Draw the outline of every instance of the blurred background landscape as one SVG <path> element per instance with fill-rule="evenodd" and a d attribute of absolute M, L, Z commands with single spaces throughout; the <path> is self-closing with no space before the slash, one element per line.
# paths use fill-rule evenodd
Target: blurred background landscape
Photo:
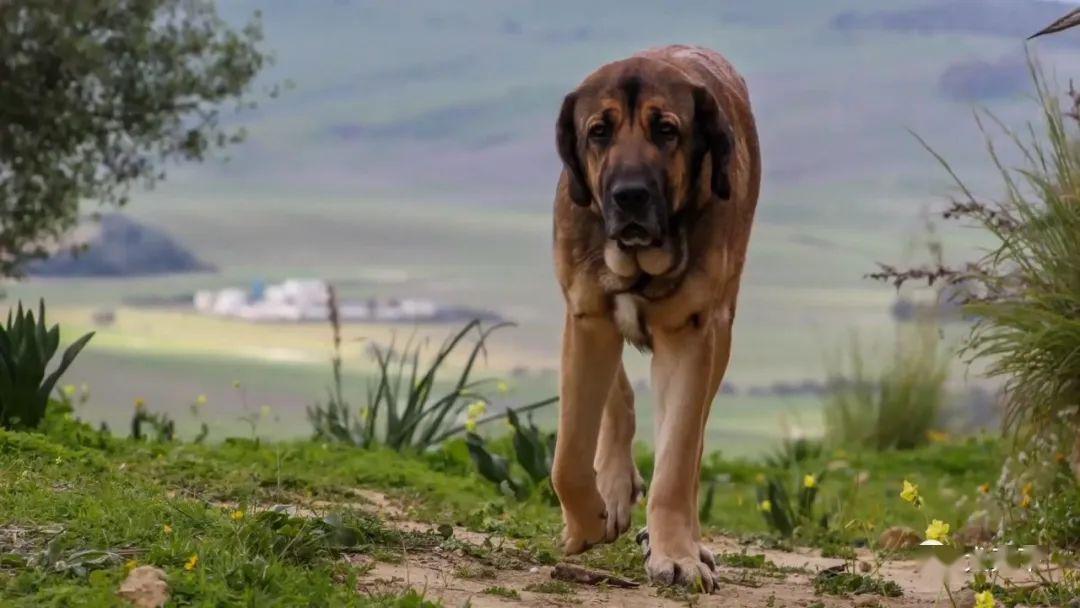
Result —
<path fill-rule="evenodd" d="M 80 417 L 122 429 L 137 398 L 175 417 L 182 433 L 198 426 L 185 412 L 202 395 L 214 437 L 234 434 L 248 409 L 269 406 L 259 432 L 279 437 L 306 436 L 305 410 L 330 384 L 331 334 L 325 322 L 239 319 L 196 311 L 196 293 L 234 288 L 261 292 L 292 278 L 333 283 L 343 300 L 473 311 L 518 324 L 495 334 L 482 374 L 507 378 L 507 402 L 529 402 L 556 393 L 562 305 L 551 270 L 551 200 L 560 165 L 554 150 L 553 125 L 560 98 L 596 66 L 650 46 L 679 42 L 707 45 L 727 55 L 748 80 L 758 121 L 766 173 L 736 327 L 733 362 L 710 421 L 709 448 L 740 455 L 764 448 L 780 433 L 820 434 L 824 377 L 856 334 L 872 357 L 886 358 L 907 316 L 901 298 L 921 298 L 864 278 L 881 261 L 923 260 L 926 219 L 944 207 L 951 183 L 911 132 L 925 138 L 975 189 L 996 194 L 1000 179 L 987 159 L 972 111 L 984 106 L 1008 126 L 1020 128 L 1037 113 L 1022 39 L 1072 8 L 1068 3 L 1030 0 L 747 1 L 671 2 L 632 7 L 620 2 L 411 2 L 234 0 L 219 6 L 224 17 L 239 24 L 259 10 L 276 63 L 259 76 L 265 87 L 288 81 L 288 91 L 230 119 L 248 130 L 248 141 L 229 150 L 228 161 L 177 166 L 156 190 L 134 193 L 131 206 L 78 234 L 91 248 L 77 260 L 52 259 L 24 281 L 3 285 L 8 302 L 46 300 L 68 339 L 92 329 L 98 333 L 63 381 L 89 389 Z M 461 324 L 436 315 L 428 321 L 348 321 L 344 327 L 345 391 L 360 402 L 373 365 L 367 347 L 415 335 L 437 343 Z M 958 425 L 995 427 L 993 386 L 980 386 L 955 359 L 949 381 Z M 1030 45 L 1050 74 L 1075 74 L 1080 66 L 1080 37 L 1060 36 Z M 643 430 L 650 428 L 647 364 L 628 353 Z M 976 235 L 950 234 L 947 255 L 961 257 L 979 246 Z M 966 327 L 945 324 L 943 349 Z"/>

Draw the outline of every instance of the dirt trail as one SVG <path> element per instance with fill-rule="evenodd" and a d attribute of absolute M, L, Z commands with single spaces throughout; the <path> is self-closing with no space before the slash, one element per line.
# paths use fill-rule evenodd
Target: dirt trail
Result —
<path fill-rule="evenodd" d="M 535 567 L 528 570 L 501 570 L 491 579 L 463 578 L 457 574 L 469 566 L 469 558 L 432 552 L 411 556 L 401 564 L 376 563 L 364 579 L 364 586 L 370 589 L 411 587 L 440 600 L 448 606 L 553 606 L 564 605 L 644 607 L 661 606 L 686 606 L 690 601 L 666 596 L 657 588 L 645 584 L 637 589 L 618 589 L 572 584 L 572 595 L 539 593 L 527 589 L 551 581 L 551 567 Z M 722 582 L 718 592 L 711 595 L 695 595 L 691 605 L 739 608 L 774 606 L 809 606 L 817 602 L 828 607 L 850 606 L 913 607 L 945 606 L 937 585 L 930 585 L 919 575 L 917 563 L 894 562 L 883 568 L 882 575 L 904 587 L 904 597 L 886 598 L 870 595 L 847 598 L 815 595 L 810 580 L 817 569 L 834 566 L 841 562 L 807 555 L 765 551 L 766 557 L 779 565 L 807 568 L 808 573 L 793 573 L 780 578 L 746 575 L 754 571 L 718 566 Z M 515 590 L 521 599 L 502 598 L 484 592 L 494 586 Z M 719 539 L 709 545 L 715 550 L 724 550 L 727 541 Z M 740 550 L 732 544 L 726 550 Z"/>
<path fill-rule="evenodd" d="M 370 569 L 361 579 L 361 591 L 370 592 L 411 587 L 451 607 L 552 606 L 624 606 L 630 608 L 680 606 L 713 606 L 729 608 L 772 607 L 810 607 L 817 602 L 826 607 L 885 607 L 894 608 L 951 606 L 942 590 L 943 569 L 908 561 L 887 562 L 880 570 L 881 576 L 900 585 L 904 592 L 901 598 L 888 598 L 872 595 L 841 597 L 815 595 L 811 580 L 818 571 L 842 564 L 842 560 L 822 558 L 811 550 L 788 552 L 749 548 L 749 555 L 761 554 L 781 568 L 800 570 L 789 574 L 767 575 L 758 570 L 718 566 L 722 582 L 717 593 L 680 598 L 648 585 L 633 589 L 619 589 L 570 583 L 570 593 L 544 593 L 528 589 L 552 582 L 550 566 L 525 566 L 519 569 L 492 570 L 476 559 L 460 552 L 437 549 L 409 555 L 399 564 L 380 562 L 361 555 L 348 556 L 350 561 L 367 565 Z M 379 493 L 364 491 L 363 496 L 370 509 L 376 509 L 391 525 L 414 531 L 430 530 L 431 525 L 409 520 L 402 511 Z M 744 547 L 731 539 L 718 537 L 708 539 L 708 546 L 717 554 L 742 552 Z M 455 528 L 454 537 L 467 543 L 482 544 L 488 536 Z M 518 597 L 504 597 L 485 592 L 493 587 L 513 590 Z M 957 564 L 950 579 L 959 582 L 965 580 L 961 564 Z M 866 554 L 859 557 L 870 561 L 871 556 Z"/>

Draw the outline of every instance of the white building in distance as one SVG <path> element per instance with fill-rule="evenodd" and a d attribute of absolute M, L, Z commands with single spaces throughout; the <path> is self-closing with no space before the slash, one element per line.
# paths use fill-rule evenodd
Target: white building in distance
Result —
<path fill-rule="evenodd" d="M 199 290 L 193 297 L 194 310 L 202 314 L 260 322 L 285 322 L 326 321 L 329 316 L 329 283 L 323 280 L 313 279 L 288 279 L 280 283 L 262 287 L 257 285 L 249 290 L 234 287 L 217 290 Z M 365 301 L 342 301 L 337 304 L 341 321 L 391 323 L 442 322 L 473 319 L 498 320 L 499 316 L 487 311 L 442 306 L 429 300 L 409 298 L 380 301 L 373 298 Z"/>

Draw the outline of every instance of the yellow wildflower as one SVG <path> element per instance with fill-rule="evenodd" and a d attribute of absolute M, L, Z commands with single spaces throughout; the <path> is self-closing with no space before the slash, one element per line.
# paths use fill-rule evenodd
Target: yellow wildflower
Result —
<path fill-rule="evenodd" d="M 926 529 L 925 535 L 928 540 L 938 541 L 942 543 L 948 543 L 948 536 L 950 529 L 950 524 L 934 519 Z"/>
<path fill-rule="evenodd" d="M 190 571 L 194 570 L 197 566 L 199 561 L 197 554 L 192 554 L 184 564 L 184 568 L 186 571 Z"/>
<path fill-rule="evenodd" d="M 903 482 L 903 487 L 900 496 L 903 500 L 918 507 L 921 505 L 921 497 L 919 493 L 918 486 L 905 479 Z"/>
<path fill-rule="evenodd" d="M 1019 506 L 1024 509 L 1029 509 L 1032 503 L 1032 498 L 1030 494 L 1024 494 L 1021 499 Z"/>
<path fill-rule="evenodd" d="M 360 409 L 360 418 L 362 422 L 366 422 L 370 416 L 370 408 L 365 406 Z"/>
<path fill-rule="evenodd" d="M 498 381 L 497 388 L 498 392 L 503 394 L 508 393 L 510 389 L 508 384 L 504 381 Z"/>
<path fill-rule="evenodd" d="M 241 386 L 241 384 L 239 380 L 234 380 L 233 383 L 233 388 L 235 389 L 239 389 Z"/>
<path fill-rule="evenodd" d="M 205 394 L 201 394 L 196 397 L 195 401 L 195 405 L 200 407 L 206 405 L 207 401 L 207 397 Z"/>
<path fill-rule="evenodd" d="M 944 443 L 950 440 L 950 435 L 946 432 L 935 430 L 928 430 L 927 433 L 927 437 L 930 442 L 935 443 Z"/>
<path fill-rule="evenodd" d="M 142 411 L 145 407 L 146 403 L 143 398 L 136 398 L 134 401 L 134 406 L 137 411 Z"/>
<path fill-rule="evenodd" d="M 772 508 L 771 501 L 767 500 L 763 500 L 759 505 L 760 510 L 763 512 L 771 512 Z"/>
<path fill-rule="evenodd" d="M 1032 495 L 1034 489 L 1033 482 L 1027 482 L 1022 489 L 1022 494 L 1026 496 Z"/>
<path fill-rule="evenodd" d="M 77 388 L 73 385 L 65 385 L 62 390 L 63 393 L 66 397 L 71 398 L 75 396 L 77 392 Z"/>
<path fill-rule="evenodd" d="M 477 424 L 476 420 L 472 419 L 467 419 L 464 425 L 465 429 L 469 432 L 475 432 L 476 428 L 477 428 Z"/>
<path fill-rule="evenodd" d="M 467 409 L 467 416 L 474 419 L 482 416 L 486 413 L 487 407 L 486 403 L 478 400 L 469 405 Z"/>
<path fill-rule="evenodd" d="M 978 487 L 978 491 L 983 494 L 988 494 L 990 490 L 990 486 L 988 483 L 984 483 L 979 486 Z"/>
<path fill-rule="evenodd" d="M 983 591 L 975 595 L 975 608 L 995 608 L 997 604 L 992 592 L 988 591 Z"/>
<path fill-rule="evenodd" d="M 234 521 L 239 521 L 243 519 L 245 515 L 243 510 L 235 510 L 231 513 L 230 518 Z"/>
<path fill-rule="evenodd" d="M 167 524 L 164 524 L 162 530 L 164 535 L 170 535 L 173 533 L 173 529 L 171 525 Z"/>
<path fill-rule="evenodd" d="M 129 559 L 124 565 L 125 572 L 129 572 L 138 567 L 138 562 L 134 559 Z"/>
<path fill-rule="evenodd" d="M 817 481 L 814 475 L 810 474 L 806 474 L 804 477 L 803 482 L 804 487 L 808 489 L 812 489 L 817 487 Z"/>

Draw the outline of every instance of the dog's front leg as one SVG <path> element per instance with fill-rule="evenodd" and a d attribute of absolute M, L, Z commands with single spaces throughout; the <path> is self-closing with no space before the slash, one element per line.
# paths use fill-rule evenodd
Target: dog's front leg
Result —
<path fill-rule="evenodd" d="M 576 315 L 568 310 L 564 330 L 561 369 L 559 426 L 552 475 L 553 486 L 561 502 L 564 522 L 563 547 L 567 554 L 580 553 L 595 544 L 615 540 L 614 536 L 609 538 L 605 503 L 598 490 L 593 466 L 601 420 L 605 404 L 621 359 L 622 339 L 612 319 L 605 315 Z"/>
<path fill-rule="evenodd" d="M 715 584 L 711 555 L 700 546 L 698 529 L 697 490 L 704 428 L 715 389 L 714 372 L 718 357 L 726 358 L 726 351 L 717 345 L 730 343 L 730 326 L 710 320 L 700 322 L 696 316 L 691 322 L 675 330 L 655 330 L 654 335 L 653 383 L 657 393 L 656 441 L 656 462 L 648 500 L 646 546 L 646 570 L 651 580 L 663 584 L 682 584 L 711 592 Z"/>

